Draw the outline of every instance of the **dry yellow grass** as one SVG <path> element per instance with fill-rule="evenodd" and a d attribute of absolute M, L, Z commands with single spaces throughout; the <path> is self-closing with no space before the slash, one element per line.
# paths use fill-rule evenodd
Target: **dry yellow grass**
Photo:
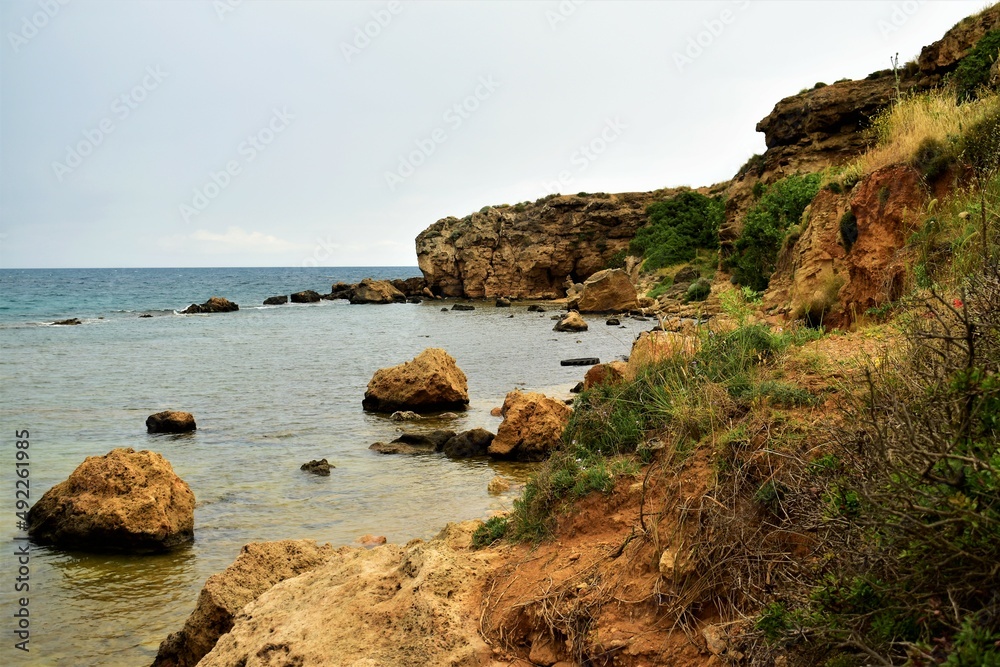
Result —
<path fill-rule="evenodd" d="M 872 130 L 875 136 L 875 144 L 844 172 L 860 178 L 884 166 L 910 162 L 922 143 L 929 138 L 945 142 L 959 137 L 963 129 L 984 117 L 988 111 L 1000 103 L 1000 95 L 993 94 L 972 102 L 957 105 L 954 93 L 945 89 L 905 98 L 885 110 L 873 123 Z"/>

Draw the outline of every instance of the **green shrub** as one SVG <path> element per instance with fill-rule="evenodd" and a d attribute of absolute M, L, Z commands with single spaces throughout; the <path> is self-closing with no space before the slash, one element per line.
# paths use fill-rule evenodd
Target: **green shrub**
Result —
<path fill-rule="evenodd" d="M 483 548 L 503 538 L 507 531 L 508 527 L 508 519 L 504 516 L 496 516 L 489 519 L 475 530 L 472 537 L 472 548 Z"/>
<path fill-rule="evenodd" d="M 927 136 L 921 141 L 909 164 L 921 172 L 927 182 L 932 182 L 945 173 L 958 160 L 953 146 L 932 136 Z"/>
<path fill-rule="evenodd" d="M 698 248 L 716 248 L 718 244 L 718 229 L 724 215 L 724 205 L 721 199 L 707 197 L 696 192 L 686 191 L 666 201 L 654 203 L 648 207 L 649 224 L 639 229 L 630 245 L 630 253 L 645 257 L 644 270 L 654 270 L 694 259 Z"/>
<path fill-rule="evenodd" d="M 740 180 L 748 175 L 752 175 L 758 178 L 763 174 L 766 166 L 765 157 L 760 154 L 754 154 L 740 168 L 734 180 Z"/>
<path fill-rule="evenodd" d="M 752 188 L 752 194 L 755 199 L 759 199 L 766 191 L 766 186 L 763 182 L 758 180 Z"/>
<path fill-rule="evenodd" d="M 766 289 L 787 229 L 801 220 L 804 210 L 819 191 L 820 173 L 802 176 L 794 174 L 771 185 L 760 199 L 746 214 L 742 233 L 736 242 L 734 254 L 727 259 L 727 263 L 738 283 L 759 291 Z"/>
<path fill-rule="evenodd" d="M 627 255 L 627 250 L 622 249 L 612 255 L 607 261 L 604 268 L 612 269 L 625 267 L 625 262 Z"/>
<path fill-rule="evenodd" d="M 977 42 L 975 46 L 959 63 L 953 75 L 959 102 L 973 100 L 977 98 L 981 89 L 989 84 L 991 69 L 1000 52 L 1000 30 L 994 30 L 987 33 Z"/>

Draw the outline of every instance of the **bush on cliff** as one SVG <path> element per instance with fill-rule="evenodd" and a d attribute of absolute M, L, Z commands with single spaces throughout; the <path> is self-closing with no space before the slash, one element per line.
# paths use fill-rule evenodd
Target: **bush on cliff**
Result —
<path fill-rule="evenodd" d="M 724 202 L 719 198 L 712 198 L 689 190 L 665 201 L 655 203 L 646 208 L 650 224 L 639 229 L 630 245 L 631 253 L 645 258 L 643 269 L 653 270 L 691 260 L 695 257 L 699 248 L 712 249 L 718 247 L 718 230 L 724 215 Z"/>
<path fill-rule="evenodd" d="M 953 75 L 957 97 L 960 102 L 976 99 L 986 87 L 996 83 L 991 81 L 991 75 L 992 69 L 1000 53 L 1000 30 L 994 30 L 987 33 L 977 42 L 975 46 L 959 63 Z"/>
<path fill-rule="evenodd" d="M 743 229 L 735 244 L 735 252 L 726 260 L 738 283 L 758 291 L 765 290 L 775 267 L 777 256 L 788 229 L 800 221 L 805 209 L 819 191 L 821 175 L 817 174 L 789 176 L 771 185 L 745 216 Z"/>

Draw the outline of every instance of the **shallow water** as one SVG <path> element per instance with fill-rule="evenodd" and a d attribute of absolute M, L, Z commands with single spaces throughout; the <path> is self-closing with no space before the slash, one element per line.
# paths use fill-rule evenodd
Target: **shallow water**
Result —
<path fill-rule="evenodd" d="M 369 443 L 393 439 L 404 428 L 496 429 L 500 420 L 488 414 L 512 388 L 565 392 L 582 377 L 584 368 L 559 366 L 559 359 L 593 355 L 606 361 L 626 354 L 635 335 L 653 323 L 623 320 L 624 328 L 606 326 L 600 317 L 589 318 L 591 330 L 581 334 L 553 333 L 550 314 L 526 313 L 524 303 L 503 310 L 479 302 L 473 312 L 441 312 L 442 302 L 354 307 L 342 301 L 263 308 L 255 306 L 268 296 L 304 289 L 327 291 L 334 281 L 354 282 L 365 276 L 405 277 L 418 274 L 417 269 L 245 269 L 0 271 L 0 431 L 3 437 L 4 538 L 10 545 L 15 536 L 13 455 L 15 430 L 30 430 L 32 503 L 86 458 L 123 446 L 160 451 L 196 494 L 195 543 L 172 554 L 136 557 L 76 554 L 32 546 L 30 582 L 31 653 L 13 650 L 11 621 L 3 625 L 2 664 L 65 665 L 150 665 L 160 641 L 184 622 L 206 577 L 228 566 L 246 542 L 305 537 L 336 545 L 349 544 L 369 532 L 396 542 L 433 536 L 446 522 L 486 516 L 510 505 L 513 495 L 489 496 L 485 486 L 497 472 L 523 481 L 531 468 L 482 460 L 452 461 L 438 454 L 407 457 L 379 455 L 368 450 Z M 447 349 L 468 376 L 471 408 L 453 420 L 427 420 L 408 426 L 360 410 L 365 387 L 375 369 L 399 363 L 432 346 Z M 195 414 L 199 431 L 181 436 L 145 434 L 145 417 L 162 409 L 184 409 Z M 173 311 L 213 295 L 227 296 L 242 305 L 236 313 L 182 316 Z M 12 586 L 16 566 L 10 549 L 4 550 L 2 616 L 10 620 L 16 608 Z M 328 478 L 299 471 L 302 462 L 324 457 L 337 467 Z M 78 316 L 85 324 L 63 328 L 42 323 Z"/>

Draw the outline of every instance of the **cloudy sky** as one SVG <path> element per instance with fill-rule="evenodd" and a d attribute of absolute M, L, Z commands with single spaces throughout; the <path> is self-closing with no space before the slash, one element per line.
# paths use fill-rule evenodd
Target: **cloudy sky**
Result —
<path fill-rule="evenodd" d="M 887 68 L 894 53 L 907 61 L 963 17 L 985 7 L 984 1 L 798 2 L 573 2 L 274 2 L 247 0 L 1 0 L 0 10 L 0 267 L 291 266 L 415 265 L 413 238 L 444 215 L 464 215 L 485 205 L 533 200 L 550 192 L 643 191 L 666 186 L 711 184 L 729 178 L 749 156 L 765 147 L 754 125 L 782 98 L 808 86 Z"/>

